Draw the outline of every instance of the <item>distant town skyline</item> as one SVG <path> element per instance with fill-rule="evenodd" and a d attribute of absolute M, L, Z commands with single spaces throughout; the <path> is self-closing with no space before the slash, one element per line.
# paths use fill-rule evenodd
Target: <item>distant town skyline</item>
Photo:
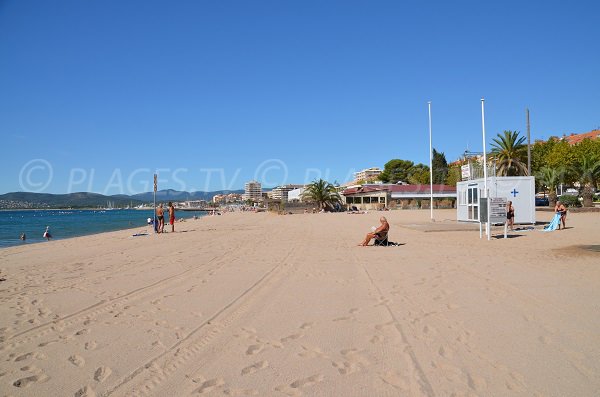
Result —
<path fill-rule="evenodd" d="M 591 0 L 570 4 L 554 1 L 483 3 L 433 1 L 426 3 L 336 1 L 322 2 L 193 2 L 178 4 L 150 1 L 86 3 L 73 0 L 58 3 L 6 1 L 0 4 L 0 128 L 4 146 L 0 192 L 27 191 L 50 193 L 85 191 L 107 194 L 134 194 L 152 190 L 152 174 L 159 172 L 159 189 L 207 191 L 244 189 L 244 183 L 257 178 L 266 189 L 283 184 L 304 184 L 318 177 L 342 183 L 352 179 L 355 172 L 372 167 L 381 167 L 393 157 L 429 164 L 427 101 L 432 101 L 433 147 L 444 154 L 450 163 L 466 150 L 482 151 L 480 99 L 485 97 L 487 144 L 502 130 L 517 130 L 526 134 L 525 109 L 530 108 L 532 140 L 588 132 L 600 127 L 599 33 L 596 22 L 600 4 Z"/>

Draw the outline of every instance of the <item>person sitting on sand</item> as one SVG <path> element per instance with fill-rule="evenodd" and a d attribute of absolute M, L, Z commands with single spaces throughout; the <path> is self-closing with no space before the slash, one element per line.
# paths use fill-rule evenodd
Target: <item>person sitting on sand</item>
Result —
<path fill-rule="evenodd" d="M 47 225 L 46 230 L 43 235 L 43 238 L 46 238 L 48 242 L 52 237 L 52 236 L 49 231 L 49 225 L 48 227 Z"/>
<path fill-rule="evenodd" d="M 561 215 L 561 220 L 563 228 L 564 230 L 566 227 L 565 225 L 567 210 L 563 203 L 561 201 L 557 201 L 555 207 L 555 213 L 557 213 Z M 558 229 L 559 231 L 560 229 L 560 224 L 559 222 Z"/>
<path fill-rule="evenodd" d="M 385 217 L 381 217 L 380 220 L 381 224 L 380 227 L 375 229 L 372 233 L 368 233 L 363 241 L 359 246 L 367 246 L 371 239 L 375 238 L 379 240 L 385 239 L 389 231 L 390 227 Z"/>

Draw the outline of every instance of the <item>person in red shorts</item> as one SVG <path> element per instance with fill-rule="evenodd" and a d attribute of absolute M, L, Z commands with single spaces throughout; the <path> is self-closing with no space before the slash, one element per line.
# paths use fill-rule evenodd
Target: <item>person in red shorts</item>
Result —
<path fill-rule="evenodd" d="M 169 217 L 169 225 L 170 223 L 172 230 L 170 231 L 174 232 L 175 216 L 175 209 L 171 201 L 168 203 Z"/>

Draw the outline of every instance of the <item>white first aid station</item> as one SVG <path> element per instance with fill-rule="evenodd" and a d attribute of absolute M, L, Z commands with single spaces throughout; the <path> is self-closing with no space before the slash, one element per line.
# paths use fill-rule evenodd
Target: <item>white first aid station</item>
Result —
<path fill-rule="evenodd" d="M 487 153 L 485 131 L 484 99 L 481 98 L 483 158 L 483 178 L 471 179 L 470 166 L 462 168 L 462 177 L 468 179 L 457 183 L 457 220 L 467 222 L 478 222 L 480 226 L 480 238 L 482 234 L 482 225 L 486 224 L 486 233 L 489 241 L 490 237 L 490 224 L 505 224 L 505 238 L 506 236 L 506 203 L 511 201 L 515 211 L 514 223 L 519 224 L 527 223 L 535 225 L 535 178 L 531 176 L 495 176 L 495 170 L 488 177 Z"/>
<path fill-rule="evenodd" d="M 535 178 L 530 176 L 502 177 L 491 176 L 487 178 L 487 194 L 484 193 L 486 184 L 483 178 L 459 182 L 457 184 L 457 220 L 467 222 L 478 222 L 486 225 L 488 237 L 490 224 L 505 224 L 507 220 L 506 215 L 506 204 L 510 200 L 515 210 L 514 224 L 535 224 Z"/>

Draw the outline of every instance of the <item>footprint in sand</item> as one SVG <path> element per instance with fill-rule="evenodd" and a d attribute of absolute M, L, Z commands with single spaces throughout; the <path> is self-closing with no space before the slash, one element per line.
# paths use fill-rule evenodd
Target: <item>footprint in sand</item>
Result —
<path fill-rule="evenodd" d="M 264 346 L 259 344 L 254 344 L 256 345 L 252 345 L 247 348 L 246 353 L 248 355 L 253 355 L 258 353 L 263 350 Z"/>
<path fill-rule="evenodd" d="M 356 372 L 360 369 L 357 365 L 346 361 L 333 361 L 332 364 L 338 371 L 341 375 L 345 375 L 350 374 Z"/>
<path fill-rule="evenodd" d="M 25 388 L 35 383 L 45 382 L 46 381 L 50 379 L 47 375 L 43 374 L 37 374 L 39 375 L 34 375 L 23 378 L 16 380 L 13 384 L 13 386 L 21 388 Z"/>
<path fill-rule="evenodd" d="M 96 370 L 94 375 L 94 379 L 99 382 L 103 382 L 105 380 L 111 375 L 112 371 L 109 367 L 103 366 L 101 367 L 100 367 Z"/>
<path fill-rule="evenodd" d="M 327 359 L 328 357 L 327 355 L 318 348 L 310 348 L 303 346 L 301 346 L 302 350 L 298 355 L 305 358 L 323 358 Z"/>
<path fill-rule="evenodd" d="M 86 342 L 84 348 L 85 346 L 85 350 L 92 350 L 96 349 L 97 345 L 97 342 L 95 341 L 89 341 L 91 342 Z"/>
<path fill-rule="evenodd" d="M 73 355 L 68 358 L 68 359 L 72 364 L 78 366 L 78 367 L 82 367 L 85 365 L 85 361 L 82 356 L 77 355 Z"/>
<path fill-rule="evenodd" d="M 375 343 L 380 343 L 384 341 L 384 337 L 380 335 L 375 335 L 370 339 L 370 343 L 377 344 Z"/>
<path fill-rule="evenodd" d="M 475 391 L 481 393 L 486 387 L 487 389 L 487 383 L 485 379 L 481 377 L 470 375 L 472 374 L 467 374 L 467 383 L 470 388 Z"/>
<path fill-rule="evenodd" d="M 85 335 L 90 333 L 89 329 L 83 329 L 81 330 L 76 332 L 75 335 L 76 336 L 80 336 Z"/>
<path fill-rule="evenodd" d="M 289 341 L 295 340 L 305 335 L 299 333 L 297 334 L 293 334 L 288 336 L 281 339 L 280 338 L 281 343 L 285 343 Z"/>
<path fill-rule="evenodd" d="M 74 394 L 74 397 L 96 397 L 96 393 L 94 391 L 91 386 L 85 386 L 80 389 Z"/>
<path fill-rule="evenodd" d="M 303 323 L 300 327 L 300 329 L 309 329 L 313 327 L 314 323 L 312 322 L 307 322 Z"/>
<path fill-rule="evenodd" d="M 204 393 L 209 392 L 225 384 L 224 380 L 221 378 L 216 378 L 214 379 L 208 380 L 203 382 L 197 390 L 198 393 L 200 394 Z"/>
<path fill-rule="evenodd" d="M 33 358 L 40 360 L 44 360 L 47 358 L 45 354 L 38 352 L 31 352 L 19 356 L 14 359 L 15 362 L 18 362 Z"/>
<path fill-rule="evenodd" d="M 254 373 L 269 366 L 269 363 L 266 361 L 260 361 L 241 370 L 241 375 L 245 375 Z"/>
<path fill-rule="evenodd" d="M 297 380 L 293 382 L 288 385 L 281 385 L 276 387 L 275 390 L 279 392 L 283 393 L 289 396 L 298 396 L 303 395 L 299 389 L 312 386 L 324 380 L 324 376 L 319 374 Z"/>

